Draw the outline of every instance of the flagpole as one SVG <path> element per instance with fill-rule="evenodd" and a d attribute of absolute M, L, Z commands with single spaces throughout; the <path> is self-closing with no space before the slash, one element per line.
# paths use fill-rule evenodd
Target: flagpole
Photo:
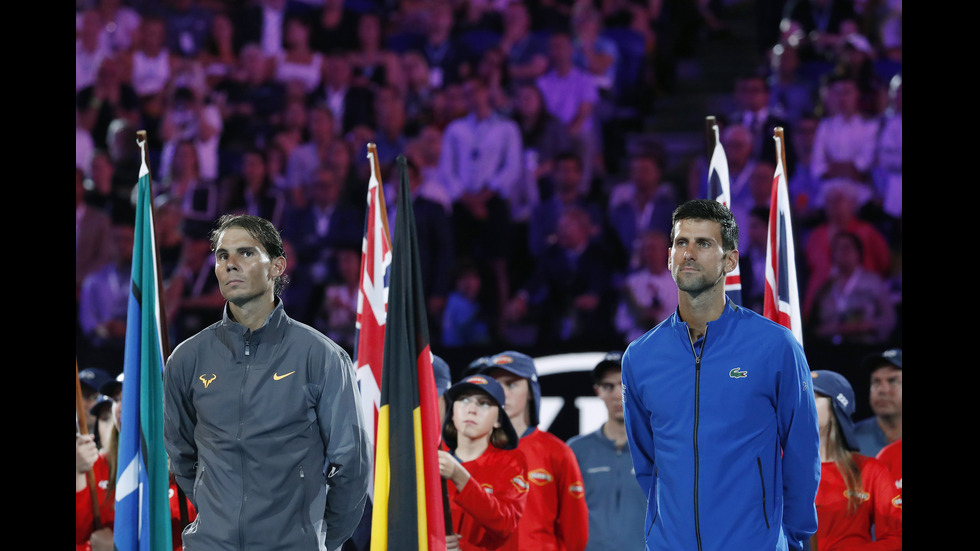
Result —
<path fill-rule="evenodd" d="M 162 276 L 157 272 L 157 293 L 160 312 L 161 325 L 160 330 L 162 338 L 163 358 L 165 362 L 170 356 L 170 345 L 168 333 L 168 326 L 164 301 L 165 296 L 163 290 Z M 143 161 L 151 175 L 148 150 L 147 133 L 144 129 L 137 131 L 137 142 L 142 145 Z M 154 236 L 153 240 L 158 243 L 157 217 L 156 216 L 155 207 L 151 200 L 150 205 L 153 224 L 152 228 Z M 159 247 L 155 247 L 156 265 L 161 266 Z M 153 198 L 152 185 L 152 177 L 148 179 L 149 195 Z"/>
<path fill-rule="evenodd" d="M 706 143 L 706 157 L 710 160 L 713 154 L 715 146 L 715 135 L 714 127 L 717 126 L 717 121 L 715 116 L 709 116 L 706 117 L 705 125 Z"/>
<path fill-rule="evenodd" d="M 88 434 L 87 425 L 87 413 L 84 408 L 84 400 L 82 394 L 77 359 L 76 357 L 76 414 L 78 421 L 78 431 L 80 435 L 84 435 Z M 86 474 L 88 486 L 93 507 L 94 523 L 94 528 L 97 529 L 101 528 L 101 521 L 100 512 L 93 470 L 91 468 Z"/>
<path fill-rule="evenodd" d="M 377 204 L 381 211 L 381 219 L 384 229 L 384 234 L 391 236 L 388 220 L 384 190 L 381 184 L 381 173 L 376 144 L 372 142 L 367 144 L 370 159 L 373 165 L 373 173 L 377 175 L 379 187 L 378 192 L 380 200 Z"/>
<path fill-rule="evenodd" d="M 781 160 L 784 172 L 784 174 L 788 174 L 788 168 L 786 163 L 784 129 L 780 126 L 774 127 L 774 134 L 777 139 L 775 144 L 777 157 Z"/>

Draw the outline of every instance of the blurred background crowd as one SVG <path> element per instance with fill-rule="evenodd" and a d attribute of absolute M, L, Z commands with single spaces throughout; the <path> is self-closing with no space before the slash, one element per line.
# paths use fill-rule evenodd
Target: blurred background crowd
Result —
<path fill-rule="evenodd" d="M 79 366 L 121 372 L 134 217 L 132 195 L 141 161 L 135 132 L 145 129 L 156 203 L 158 242 L 171 347 L 220 318 L 223 300 L 216 286 L 208 234 L 221 213 L 245 212 L 269 218 L 286 238 L 290 283 L 282 297 L 289 315 L 316 327 L 353 353 L 361 244 L 370 167 L 366 144 L 376 144 L 390 220 L 395 220 L 396 156 L 405 154 L 417 225 L 432 347 L 453 365 L 510 347 L 534 356 L 559 352 L 620 349 L 668 315 L 677 304 L 676 288 L 666 268 L 670 214 L 679 201 L 706 196 L 706 116 L 716 117 L 729 163 L 733 209 L 739 222 L 743 305 L 761 311 L 769 201 L 776 156 L 772 129 L 783 128 L 807 355 L 813 368 L 843 371 L 869 352 L 902 345 L 901 0 L 131 0 L 76 0 L 76 352 Z"/>

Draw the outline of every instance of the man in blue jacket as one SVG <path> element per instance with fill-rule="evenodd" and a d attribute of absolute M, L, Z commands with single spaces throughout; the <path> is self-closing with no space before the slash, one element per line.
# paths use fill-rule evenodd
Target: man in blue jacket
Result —
<path fill-rule="evenodd" d="M 789 330 L 725 298 L 725 276 L 738 265 L 738 227 L 728 208 L 712 200 L 696 200 L 681 205 L 673 213 L 669 266 L 679 291 L 679 305 L 674 314 L 628 346 L 622 361 L 623 395 L 626 427 L 636 477 L 647 498 L 646 548 L 652 550 L 801 550 L 817 528 L 815 501 L 820 472 L 818 426 L 809 370 L 802 348 Z"/>

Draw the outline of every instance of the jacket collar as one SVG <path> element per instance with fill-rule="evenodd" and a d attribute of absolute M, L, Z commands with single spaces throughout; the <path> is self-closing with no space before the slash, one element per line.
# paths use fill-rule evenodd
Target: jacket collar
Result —
<path fill-rule="evenodd" d="M 282 335 L 289 318 L 286 316 L 281 298 L 276 295 L 274 309 L 268 316 L 262 326 L 252 333 L 253 337 L 267 334 L 274 339 Z M 227 301 L 223 310 L 221 327 L 237 335 L 246 335 L 250 329 L 236 321 L 231 315 Z"/>

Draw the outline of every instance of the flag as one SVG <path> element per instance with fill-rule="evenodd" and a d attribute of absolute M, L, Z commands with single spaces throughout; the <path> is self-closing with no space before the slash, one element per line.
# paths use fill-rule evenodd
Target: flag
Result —
<path fill-rule="evenodd" d="M 790 329 L 798 341 L 802 345 L 802 324 L 797 280 L 794 242 L 787 182 L 784 170 L 782 155 L 778 156 L 771 193 L 770 214 L 768 228 L 764 306 L 764 316 Z M 781 137 L 776 136 L 777 151 L 782 151 Z"/>
<path fill-rule="evenodd" d="M 718 126 L 713 124 L 714 140 L 715 146 L 709 163 L 708 178 L 708 198 L 712 199 L 723 204 L 731 209 L 731 203 L 730 182 L 727 157 L 720 140 Z M 726 295 L 736 304 L 742 305 L 740 268 L 737 264 L 735 269 L 726 276 L 725 287 Z"/>
<path fill-rule="evenodd" d="M 380 408 L 378 419 L 371 541 L 371 551 L 428 550 L 445 550 L 446 530 L 437 452 L 440 440 L 440 423 L 422 285 L 418 246 L 405 157 L 400 154 L 397 160 L 400 178 L 395 226 L 388 313 L 384 345 Z"/>
<path fill-rule="evenodd" d="M 163 387 L 162 376 L 164 360 L 160 302 L 158 295 L 158 271 L 150 179 L 145 153 L 146 141 L 140 141 L 142 161 L 137 186 L 136 219 L 131 275 L 131 290 L 128 305 L 124 360 L 124 382 L 122 393 L 122 413 L 118 451 L 118 471 L 115 494 L 114 546 L 117 551 L 168 551 L 172 549 L 168 462 L 163 440 Z"/>
<path fill-rule="evenodd" d="M 389 273 L 392 255 L 387 216 L 378 167 L 377 154 L 373 144 L 369 144 L 368 158 L 371 164 L 371 175 L 368 187 L 364 236 L 362 242 L 362 255 L 360 279 L 358 290 L 356 324 L 357 336 L 354 355 L 358 385 L 362 398 L 362 418 L 374 445 L 377 428 L 377 415 L 380 405 L 380 394 L 388 292 Z"/>

